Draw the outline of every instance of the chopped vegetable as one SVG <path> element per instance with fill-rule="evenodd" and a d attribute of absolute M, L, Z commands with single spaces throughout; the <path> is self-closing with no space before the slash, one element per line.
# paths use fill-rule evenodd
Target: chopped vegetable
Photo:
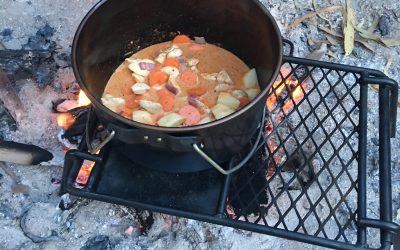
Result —
<path fill-rule="evenodd" d="M 159 97 L 159 102 L 165 112 L 171 112 L 174 107 L 174 105 L 175 101 L 174 96 L 171 92 L 166 89 L 161 89 L 161 90 L 157 92 L 157 93 Z"/>
<path fill-rule="evenodd" d="M 167 127 L 176 127 L 182 125 L 182 124 L 185 120 L 185 118 L 180 115 L 175 113 L 171 113 L 163 117 L 159 120 L 158 120 L 157 124 L 160 126 Z"/>
<path fill-rule="evenodd" d="M 240 105 L 240 101 L 231 95 L 231 94 L 223 92 L 219 94 L 217 102 L 218 104 L 222 104 L 234 110 L 236 110 Z"/>
<path fill-rule="evenodd" d="M 228 73 L 224 70 L 223 70 L 219 72 L 217 76 L 217 81 L 220 82 L 226 83 L 233 84 L 233 82 L 230 77 Z"/>
<path fill-rule="evenodd" d="M 138 83 L 134 84 L 131 88 L 131 89 L 135 94 L 139 94 L 140 95 L 146 93 L 150 88 L 150 86 L 145 83 Z"/>
<path fill-rule="evenodd" d="M 149 75 L 148 79 L 148 83 L 151 85 L 162 84 L 167 82 L 169 77 L 167 76 L 169 75 L 160 70 L 156 70 L 152 72 Z"/>
<path fill-rule="evenodd" d="M 130 109 L 125 106 L 126 107 L 122 110 L 121 115 L 125 117 L 130 119 L 132 117 L 133 113 L 133 109 Z"/>
<path fill-rule="evenodd" d="M 189 96 L 188 99 L 187 98 L 189 104 L 196 108 L 198 107 L 198 105 L 196 97 L 192 96 Z"/>
<path fill-rule="evenodd" d="M 233 90 L 231 94 L 236 98 L 239 99 L 243 97 L 248 97 L 247 93 L 245 91 L 241 90 Z"/>
<path fill-rule="evenodd" d="M 216 81 L 217 79 L 218 73 L 202 73 L 201 75 L 205 80 L 212 81 Z"/>
<path fill-rule="evenodd" d="M 123 98 L 115 97 L 112 96 L 108 94 L 107 94 L 102 97 L 101 100 L 104 106 L 105 106 L 111 110 L 115 112 L 116 112 L 117 108 L 119 108 L 125 105 L 125 101 Z"/>
<path fill-rule="evenodd" d="M 167 58 L 170 58 L 179 57 L 183 55 L 183 52 L 179 47 L 177 48 L 172 49 L 169 53 L 168 51 Z"/>
<path fill-rule="evenodd" d="M 151 64 L 153 65 L 152 70 L 155 66 L 154 65 L 154 61 L 153 61 L 149 59 L 129 59 L 129 58 L 125 60 L 129 63 L 128 67 L 132 72 L 138 75 L 143 77 L 147 77 L 149 74 L 151 70 L 148 68 L 151 68 L 149 65 Z"/>
<path fill-rule="evenodd" d="M 245 90 L 245 91 L 250 99 L 251 100 L 253 100 L 260 92 L 260 90 L 258 89 L 249 89 Z"/>
<path fill-rule="evenodd" d="M 212 118 L 211 120 L 210 116 L 207 116 L 203 118 L 199 121 L 200 122 L 197 124 L 201 125 L 199 124 L 203 124 L 207 123 L 212 122 Z"/>
<path fill-rule="evenodd" d="M 169 66 L 177 68 L 181 67 L 180 66 L 180 61 L 178 59 L 174 58 L 167 58 L 166 60 L 165 58 L 164 64 L 163 62 L 164 66 Z"/>
<path fill-rule="evenodd" d="M 132 120 L 138 122 L 151 125 L 153 124 L 153 120 L 151 114 L 149 112 L 140 110 L 136 110 L 138 111 L 133 111 L 132 116 Z"/>
<path fill-rule="evenodd" d="M 201 117 L 200 111 L 191 105 L 186 105 L 180 109 L 179 113 L 182 117 L 186 118 L 185 123 L 186 125 L 190 126 L 195 125 L 200 121 Z"/>
<path fill-rule="evenodd" d="M 175 37 L 172 42 L 175 44 L 184 43 L 190 43 L 191 41 L 191 40 L 188 36 L 184 35 L 179 35 Z"/>
<path fill-rule="evenodd" d="M 159 103 L 154 102 L 146 100 L 140 100 L 139 103 L 140 107 L 141 107 L 147 111 L 153 114 L 155 114 L 161 112 L 162 112 L 163 108 L 161 104 Z"/>
<path fill-rule="evenodd" d="M 250 70 L 250 71 L 246 73 L 243 79 L 244 86 L 247 88 L 253 88 L 257 86 L 258 85 L 258 81 L 256 71 L 254 68 Z"/>
<path fill-rule="evenodd" d="M 125 97 L 125 107 L 131 109 L 137 109 L 139 106 L 138 100 L 136 99 L 134 95 L 130 95 L 132 96 Z"/>
<path fill-rule="evenodd" d="M 201 96 L 205 94 L 208 90 L 206 86 L 202 85 L 199 86 L 194 88 L 187 89 L 187 94 L 191 96 Z"/>
<path fill-rule="evenodd" d="M 249 102 L 250 104 L 250 100 L 249 97 L 243 97 L 239 98 L 240 103 L 240 107 L 242 107 L 248 104 Z"/>
<path fill-rule="evenodd" d="M 233 86 L 229 84 L 223 83 L 221 83 L 217 85 L 214 89 L 214 91 L 218 92 L 222 92 L 230 90 L 234 87 Z"/>
<path fill-rule="evenodd" d="M 213 114 L 216 119 L 220 119 L 229 115 L 235 112 L 235 110 L 226 106 L 222 104 L 217 104 L 211 109 Z"/>
<path fill-rule="evenodd" d="M 198 81 L 197 76 L 194 72 L 190 70 L 185 70 L 187 71 L 183 71 L 180 76 L 180 81 L 187 87 L 192 87 L 196 85 Z"/>
<path fill-rule="evenodd" d="M 141 70 L 151 71 L 154 70 L 155 66 L 155 65 L 156 64 L 147 62 L 141 61 L 143 62 L 139 62 L 139 66 Z"/>
<path fill-rule="evenodd" d="M 179 75 L 179 71 L 178 68 L 170 66 L 167 66 L 160 69 L 160 70 L 165 73 L 169 75 L 170 76 L 177 77 Z"/>
<path fill-rule="evenodd" d="M 180 92 L 179 91 L 176 87 L 169 83 L 168 82 L 165 86 L 165 88 L 173 94 L 176 95 Z"/>
<path fill-rule="evenodd" d="M 163 52 L 159 54 L 155 59 L 155 61 L 159 62 L 160 64 L 164 64 L 165 61 L 167 56 L 167 53 Z"/>

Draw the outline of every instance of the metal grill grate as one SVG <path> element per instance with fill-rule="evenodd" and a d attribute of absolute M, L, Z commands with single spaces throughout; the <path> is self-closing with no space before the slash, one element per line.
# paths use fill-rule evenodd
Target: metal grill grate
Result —
<path fill-rule="evenodd" d="M 95 165 L 86 188 L 76 189 L 73 184 L 83 159 L 90 159 L 101 163 L 101 158 L 85 153 L 85 147 L 80 147 L 81 151 L 73 151 L 67 154 L 64 169 L 62 190 L 79 196 L 141 208 L 286 238 L 338 249 L 352 249 L 367 248 L 374 245 L 367 241 L 367 229 L 378 228 L 381 240 L 376 247 L 389 248 L 395 238 L 391 238 L 400 231 L 399 226 L 392 222 L 390 155 L 390 136 L 394 136 L 398 90 L 397 83 L 377 71 L 285 56 L 280 75 L 271 89 L 267 103 L 267 118 L 263 143 L 259 144 L 259 149 L 246 166 L 237 173 L 229 175 L 224 178 L 218 187 L 216 195 L 218 201 L 211 206 L 217 209 L 206 212 L 202 209 L 192 210 L 179 206 L 174 206 L 174 202 L 167 199 L 168 205 L 161 205 L 149 199 L 143 200 L 132 196 L 137 193 L 123 194 L 118 190 L 109 191 L 111 187 L 98 187 L 105 177 L 114 175 L 100 171 L 116 171 L 115 164 L 110 168 Z M 380 114 L 379 121 L 379 165 L 380 219 L 372 219 L 367 217 L 366 185 L 367 181 L 367 168 L 366 159 L 368 84 L 380 84 L 379 97 Z M 118 178 L 121 185 L 125 185 L 123 179 L 129 172 L 121 172 Z M 108 157 L 105 152 L 111 148 L 106 148 L 100 153 L 100 157 Z M 134 186 L 124 189 L 133 190 Z"/>
<path fill-rule="evenodd" d="M 258 168 L 246 169 L 239 174 L 247 182 L 232 183 L 230 202 L 232 211 L 226 210 L 235 219 L 307 234 L 347 242 L 355 243 L 355 221 L 357 205 L 357 164 L 358 132 L 360 89 L 359 83 L 360 75 L 341 71 L 334 71 L 318 67 L 307 67 L 297 64 L 285 63 L 278 78 L 271 91 L 268 101 L 268 115 L 264 145 L 259 152 L 262 163 Z M 267 181 L 262 185 L 253 179 L 265 176 Z M 253 199 L 243 201 L 241 197 L 251 196 Z"/>

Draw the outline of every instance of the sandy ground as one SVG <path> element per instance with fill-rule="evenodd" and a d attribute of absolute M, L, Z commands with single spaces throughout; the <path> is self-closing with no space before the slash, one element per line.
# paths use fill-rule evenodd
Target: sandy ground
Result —
<path fill-rule="evenodd" d="M 108 249 L 289 249 L 323 249 L 315 246 L 239 230 L 159 214 L 155 214 L 155 222 L 147 236 L 125 235 L 124 230 L 130 226 L 135 226 L 137 222 L 123 207 L 96 201 L 82 201 L 76 210 L 62 211 L 56 208 L 59 201 L 58 192 L 59 186 L 52 184 L 50 180 L 60 176 L 63 157 L 63 151 L 56 137 L 55 115 L 50 112 L 51 101 L 62 95 L 61 86 L 67 85 L 74 81 L 70 68 L 60 69 L 54 83 L 43 89 L 37 89 L 34 82 L 24 82 L 19 93 L 21 99 L 29 110 L 27 117 L 20 125 L 19 130 L 11 136 L 19 141 L 33 143 L 51 150 L 56 156 L 52 163 L 41 166 L 10 166 L 23 183 L 31 187 L 28 195 L 15 194 L 10 191 L 13 182 L 0 168 L 0 243 L 3 249 L 79 249 L 87 244 L 88 239 L 100 235 L 109 237 L 97 240 Z M 91 0 L 32 0 L 0 0 L 0 42 L 8 49 L 18 49 L 29 43 L 29 38 L 48 23 L 55 30 L 52 39 L 62 51 L 69 53 L 73 37 L 78 24 L 85 14 L 97 1 Z M 300 25 L 294 29 L 288 30 L 287 26 L 291 21 L 313 9 L 311 1 L 299 0 L 293 1 L 263 0 L 262 3 L 269 9 L 276 19 L 284 37 L 295 42 L 295 56 L 303 57 L 317 48 L 312 41 L 324 40 L 324 35 L 312 25 Z M 400 47 L 388 48 L 374 42 L 369 42 L 376 52 L 372 52 L 357 44 L 351 56 L 344 57 L 342 44 L 328 47 L 335 57 L 323 56 L 322 60 L 383 70 L 391 56 L 393 62 L 387 73 L 390 77 L 400 82 Z M 353 1 L 358 21 L 364 19 L 366 27 L 372 22 L 374 16 L 388 15 L 388 37 L 400 37 L 400 2 L 396 0 L 374 1 Z M 393 196 L 394 216 L 400 223 L 400 121 L 397 125 L 397 138 L 392 140 Z M 372 217 L 377 213 L 377 170 L 372 167 L 377 158 L 377 146 L 371 138 L 368 142 L 369 164 L 371 187 L 368 192 L 369 212 Z M 52 235 L 54 240 L 35 243 L 24 235 L 19 226 L 19 218 L 29 206 L 29 211 L 26 215 L 28 229 L 35 234 L 44 237 Z M 377 117 L 377 95 L 371 90 L 368 114 L 370 118 L 368 130 L 370 137 L 376 139 L 377 129 L 374 117 Z M 324 14 L 329 17 L 336 31 L 340 31 L 341 19 L 339 13 Z M 342 3 L 341 1 L 316 1 L 319 7 Z M 32 99 L 32 95 L 41 97 Z"/>

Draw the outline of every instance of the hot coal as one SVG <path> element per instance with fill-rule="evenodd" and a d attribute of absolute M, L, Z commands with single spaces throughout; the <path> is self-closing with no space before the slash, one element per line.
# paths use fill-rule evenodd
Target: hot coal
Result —
<path fill-rule="evenodd" d="M 82 250 L 112 250 L 114 244 L 112 244 L 108 236 L 102 235 L 98 235 L 88 239 L 85 244 L 81 249 Z"/>
<path fill-rule="evenodd" d="M 283 167 L 283 171 L 294 173 L 298 182 L 301 186 L 302 187 L 307 187 L 312 184 L 312 183 L 315 179 L 315 173 L 314 168 L 311 163 L 306 161 L 302 155 L 303 154 L 294 154 L 293 156 L 286 161 L 284 166 Z"/>

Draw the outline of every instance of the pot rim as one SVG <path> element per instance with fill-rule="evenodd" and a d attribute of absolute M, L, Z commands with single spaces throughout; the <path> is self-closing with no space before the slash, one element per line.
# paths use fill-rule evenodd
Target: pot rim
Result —
<path fill-rule="evenodd" d="M 101 0 L 90 9 L 79 25 L 74 37 L 72 47 L 72 63 L 73 71 L 77 81 L 82 89 L 94 105 L 96 107 L 101 107 L 102 112 L 104 112 L 108 115 L 116 119 L 120 122 L 131 127 L 169 133 L 187 132 L 191 132 L 209 128 L 222 124 L 241 115 L 249 110 L 266 96 L 270 88 L 266 88 L 259 93 L 256 98 L 252 100 L 249 104 L 234 113 L 223 118 L 209 123 L 194 126 L 180 127 L 163 127 L 148 125 L 131 120 L 117 114 L 109 109 L 94 97 L 83 82 L 77 65 L 76 56 L 77 46 L 78 40 L 83 29 L 90 17 L 104 4 L 110 0 Z M 270 81 L 275 81 L 280 70 L 281 64 L 282 64 L 283 52 L 282 38 L 280 30 L 275 20 L 271 14 L 263 4 L 257 0 L 249 0 L 256 4 L 264 13 L 269 18 L 276 33 L 279 44 L 278 61 Z"/>

